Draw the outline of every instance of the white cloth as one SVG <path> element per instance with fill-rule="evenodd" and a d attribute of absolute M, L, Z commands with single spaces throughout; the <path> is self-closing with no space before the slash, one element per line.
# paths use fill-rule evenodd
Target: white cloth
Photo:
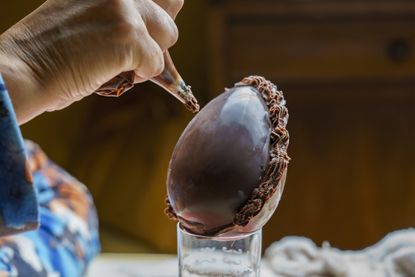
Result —
<path fill-rule="evenodd" d="M 272 244 L 266 251 L 265 256 L 265 261 L 277 277 L 318 277 L 322 276 L 339 277 L 384 277 L 415 277 L 415 229 L 407 229 L 393 232 L 389 234 L 378 243 L 370 247 L 357 251 L 344 251 L 331 247 L 326 241 L 321 248 L 316 246 L 310 239 L 302 237 L 286 237 L 279 241 Z"/>

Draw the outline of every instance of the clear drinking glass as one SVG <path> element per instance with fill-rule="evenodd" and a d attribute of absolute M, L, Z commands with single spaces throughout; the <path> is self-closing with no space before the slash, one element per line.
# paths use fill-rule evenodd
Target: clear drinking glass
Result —
<path fill-rule="evenodd" d="M 192 234 L 182 229 L 178 223 L 177 227 L 179 266 L 179 277 L 186 277 L 216 276 L 227 277 L 260 277 L 260 271 L 261 249 L 262 239 L 262 231 L 261 229 L 253 233 L 235 237 L 218 238 L 216 237 L 206 237 Z"/>

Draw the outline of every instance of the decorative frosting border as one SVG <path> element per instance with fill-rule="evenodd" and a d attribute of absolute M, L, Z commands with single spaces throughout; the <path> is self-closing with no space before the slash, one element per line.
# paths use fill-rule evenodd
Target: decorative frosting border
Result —
<path fill-rule="evenodd" d="M 235 84 L 235 87 L 246 86 L 252 86 L 256 88 L 262 97 L 268 108 L 272 129 L 270 137 L 270 149 L 269 153 L 270 157 L 269 162 L 264 175 L 259 186 L 255 188 L 249 200 L 239 209 L 234 218 L 233 223 L 240 226 L 246 226 L 252 218 L 256 216 L 261 210 L 266 202 L 276 191 L 281 178 L 287 167 L 290 159 L 287 153 L 287 149 L 289 144 L 289 134 L 286 128 L 288 120 L 288 110 L 285 105 L 286 103 L 282 91 L 278 91 L 276 85 L 260 76 L 250 76 L 245 78 L 241 81 Z"/>

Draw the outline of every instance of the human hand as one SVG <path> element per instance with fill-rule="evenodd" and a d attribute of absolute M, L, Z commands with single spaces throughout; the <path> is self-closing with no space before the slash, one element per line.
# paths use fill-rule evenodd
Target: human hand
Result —
<path fill-rule="evenodd" d="M 0 72 L 6 80 L 19 122 L 23 123 L 45 111 L 51 111 L 61 109 L 90 94 L 119 73 L 133 70 L 136 75 L 135 82 L 143 82 L 161 73 L 164 66 L 163 53 L 177 41 L 178 31 L 173 20 L 183 5 L 184 0 L 49 0 L 36 10 L 0 36 Z"/>

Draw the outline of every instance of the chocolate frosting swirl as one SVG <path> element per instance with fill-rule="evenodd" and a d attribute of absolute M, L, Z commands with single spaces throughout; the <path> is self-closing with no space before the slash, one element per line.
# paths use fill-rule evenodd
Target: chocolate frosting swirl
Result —
<path fill-rule="evenodd" d="M 253 192 L 249 200 L 236 213 L 234 220 L 234 225 L 244 226 L 248 224 L 251 218 L 255 217 L 261 210 L 265 203 L 275 192 L 281 178 L 289 163 L 290 159 L 287 153 L 287 149 L 289 144 L 289 134 L 286 128 L 288 120 L 288 110 L 285 105 L 286 103 L 282 91 L 278 91 L 275 85 L 261 76 L 250 76 L 235 84 L 236 87 L 241 86 L 253 86 L 258 90 L 267 106 L 269 111 L 269 116 L 273 130 L 271 131 L 270 142 L 270 160 L 260 184 Z"/>

